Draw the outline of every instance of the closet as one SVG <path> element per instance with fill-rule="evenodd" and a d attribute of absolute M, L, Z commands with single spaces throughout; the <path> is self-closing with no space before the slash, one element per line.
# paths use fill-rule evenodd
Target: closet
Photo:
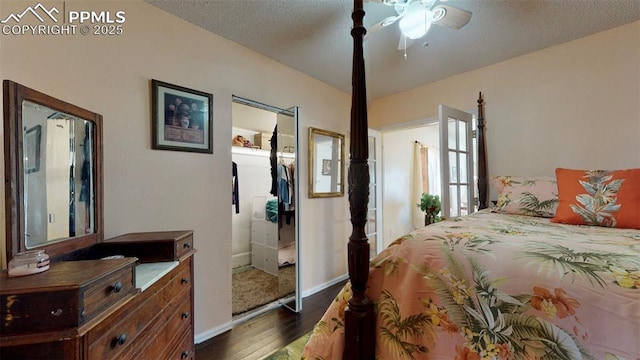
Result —
<path fill-rule="evenodd" d="M 297 219 L 299 215 L 297 180 L 297 108 L 284 110 L 234 96 L 232 109 L 233 133 L 232 160 L 233 173 L 232 260 L 233 274 L 232 307 L 234 316 L 246 316 L 270 306 L 281 304 L 299 312 L 300 298 L 298 268 L 298 236 Z"/>

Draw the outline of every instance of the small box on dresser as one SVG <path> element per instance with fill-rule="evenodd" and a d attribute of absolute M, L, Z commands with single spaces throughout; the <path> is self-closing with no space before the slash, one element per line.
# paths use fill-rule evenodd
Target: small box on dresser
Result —
<path fill-rule="evenodd" d="M 168 231 L 148 232 L 130 233 L 108 239 L 99 245 L 103 252 L 116 252 L 121 255 L 137 257 L 141 263 L 164 261 L 177 261 L 192 250 L 193 244 L 193 231 L 187 230 L 180 230 L 178 231 Z"/>

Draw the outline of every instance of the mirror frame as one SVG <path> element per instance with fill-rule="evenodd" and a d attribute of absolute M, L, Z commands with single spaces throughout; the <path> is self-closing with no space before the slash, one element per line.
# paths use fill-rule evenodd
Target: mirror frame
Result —
<path fill-rule="evenodd" d="M 309 127 L 308 138 L 308 147 L 309 145 L 308 153 L 309 169 L 308 198 L 344 197 L 344 189 L 346 185 L 344 181 L 345 147 L 345 135 L 343 134 L 317 128 Z M 314 174 L 316 170 L 315 167 L 315 142 L 314 135 L 320 135 L 327 136 L 339 139 L 341 144 L 339 151 L 340 151 L 340 185 L 340 191 L 332 192 L 318 192 L 314 191 Z"/>
<path fill-rule="evenodd" d="M 103 172 L 102 153 L 102 116 L 98 114 L 63 101 L 9 80 L 3 80 L 3 97 L 5 169 L 5 203 L 6 243 L 5 248 L 7 262 L 13 258 L 16 253 L 26 251 L 25 235 L 24 192 L 23 135 L 22 105 L 25 100 L 93 122 L 93 150 L 94 205 L 95 228 L 93 233 L 69 238 L 47 245 L 38 246 L 33 249 L 44 250 L 52 260 L 61 255 L 102 242 L 104 233 L 103 228 L 103 197 L 102 176 Z"/>

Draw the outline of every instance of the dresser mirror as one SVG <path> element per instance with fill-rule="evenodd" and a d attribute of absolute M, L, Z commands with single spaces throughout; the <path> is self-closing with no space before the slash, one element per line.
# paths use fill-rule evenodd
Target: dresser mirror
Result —
<path fill-rule="evenodd" d="M 310 198 L 331 197 L 339 197 L 344 195 L 344 184 L 343 161 L 345 154 L 345 135 L 325 130 L 309 127 L 309 180 L 308 195 Z"/>
<path fill-rule="evenodd" d="M 159 231 L 125 234 L 107 240 L 103 239 L 102 134 L 102 116 L 54 98 L 6 79 L 3 83 L 5 166 L 6 257 L 10 265 L 6 271 L 0 271 L 0 343 L 1 359 L 139 359 L 194 359 L 194 300 L 193 230 Z M 32 272 L 40 263 L 16 262 L 16 254 L 32 250 L 44 250 L 51 262 L 45 271 Z"/>
<path fill-rule="evenodd" d="M 5 170 L 6 250 L 7 261 L 17 253 L 34 249 L 43 249 L 52 258 L 102 241 L 102 210 L 101 115 L 70 104 L 6 79 L 3 84 L 4 118 Z"/>

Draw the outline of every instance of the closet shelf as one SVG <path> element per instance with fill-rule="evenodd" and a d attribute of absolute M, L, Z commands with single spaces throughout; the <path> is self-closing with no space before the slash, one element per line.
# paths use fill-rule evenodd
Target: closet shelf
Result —
<path fill-rule="evenodd" d="M 270 158 L 270 151 L 261 149 L 244 147 L 234 146 L 232 149 L 232 154 L 238 154 L 263 157 Z M 279 157 L 294 159 L 296 154 L 292 152 L 278 152 L 277 155 Z"/>
<path fill-rule="evenodd" d="M 270 151 L 268 150 L 264 150 L 256 148 L 252 148 L 235 146 L 233 147 L 232 148 L 232 154 L 240 154 L 254 156 L 264 157 L 269 158 L 270 156 Z"/>

